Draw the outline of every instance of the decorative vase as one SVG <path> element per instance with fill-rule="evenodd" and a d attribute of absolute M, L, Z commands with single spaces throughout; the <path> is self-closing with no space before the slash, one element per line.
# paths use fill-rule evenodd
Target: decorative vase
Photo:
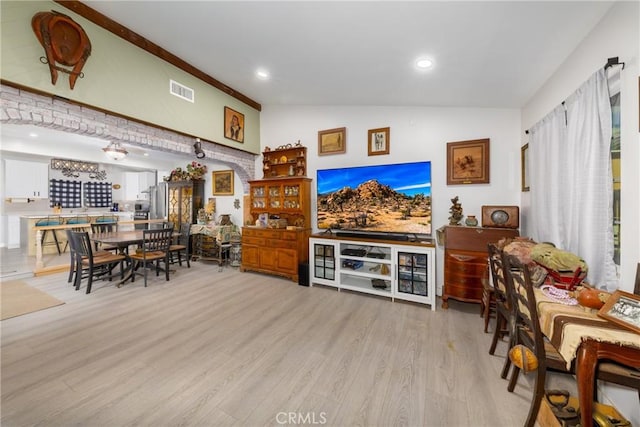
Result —
<path fill-rule="evenodd" d="M 465 221 L 465 224 L 468 226 L 472 226 L 474 227 L 478 225 L 478 221 L 476 217 L 473 215 L 468 215 Z"/>

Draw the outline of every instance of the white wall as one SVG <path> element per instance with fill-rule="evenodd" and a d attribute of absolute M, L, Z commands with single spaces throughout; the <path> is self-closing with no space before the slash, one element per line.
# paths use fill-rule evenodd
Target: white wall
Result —
<path fill-rule="evenodd" d="M 621 275 L 620 288 L 629 291 L 633 289 L 636 267 L 640 259 L 640 223 L 640 159 L 639 110 L 639 95 L 640 7 L 639 2 L 617 2 L 602 20 L 535 95 L 522 111 L 522 144 L 527 142 L 524 130 L 532 126 L 573 92 L 599 68 L 603 67 L 609 57 L 618 57 L 627 64 L 621 74 L 621 164 L 622 179 L 621 202 Z M 606 385 L 604 392 L 614 403 L 617 408 L 635 425 L 640 424 L 640 408 L 637 392 Z M 528 193 L 523 193 L 522 203 L 523 219 L 526 228 L 526 219 L 529 207 Z"/>
<path fill-rule="evenodd" d="M 317 170 L 337 167 L 410 162 L 428 160 L 432 162 L 432 180 L 433 230 L 448 223 L 450 199 L 458 195 L 466 215 L 480 215 L 482 205 L 500 204 L 518 205 L 520 198 L 520 149 L 518 144 L 520 128 L 520 110 L 508 109 L 442 108 L 422 107 L 365 107 L 331 106 L 316 107 L 300 106 L 264 106 L 261 116 L 261 146 L 274 147 L 299 141 L 308 148 L 307 176 L 312 178 L 312 225 L 316 224 L 316 210 L 315 179 Z M 446 142 L 490 138 L 490 153 L 491 157 L 490 184 L 446 186 Z M 338 127 L 347 127 L 346 154 L 318 156 L 317 131 Z M 390 126 L 390 155 L 369 156 L 367 149 L 367 130 L 372 129 Z M 440 295 L 443 281 L 443 252 L 439 247 L 437 257 L 437 286 Z M 262 179 L 262 156 L 257 159 L 256 170 Z"/>

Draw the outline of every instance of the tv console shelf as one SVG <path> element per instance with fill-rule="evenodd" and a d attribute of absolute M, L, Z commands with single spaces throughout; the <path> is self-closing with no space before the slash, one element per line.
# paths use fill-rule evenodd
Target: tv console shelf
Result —
<path fill-rule="evenodd" d="M 404 241 L 382 240 L 377 237 L 373 240 L 367 240 L 365 234 L 361 237 L 346 237 L 323 234 L 313 234 L 309 240 L 309 285 L 319 284 L 347 290 L 361 292 L 391 298 L 391 300 L 399 299 L 427 304 L 434 310 L 436 301 L 435 284 L 435 245 L 431 239 L 423 241 Z"/>

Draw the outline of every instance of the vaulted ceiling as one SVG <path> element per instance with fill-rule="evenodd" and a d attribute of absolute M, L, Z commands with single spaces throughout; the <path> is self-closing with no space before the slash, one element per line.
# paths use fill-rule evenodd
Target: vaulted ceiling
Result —
<path fill-rule="evenodd" d="M 611 7 L 612 2 L 582 1 L 292 1 L 139 1 L 89 1 L 87 5 L 139 34 L 225 84 L 264 105 L 398 105 L 409 106 L 522 107 L 575 48 Z M 434 66 L 426 71 L 415 70 L 415 59 L 426 55 L 434 61 Z M 261 67 L 270 73 L 270 80 L 262 80 L 254 74 Z"/>

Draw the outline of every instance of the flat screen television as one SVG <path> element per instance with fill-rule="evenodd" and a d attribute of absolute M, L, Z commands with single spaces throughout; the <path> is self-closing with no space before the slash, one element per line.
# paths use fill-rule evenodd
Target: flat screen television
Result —
<path fill-rule="evenodd" d="M 432 231 L 431 180 L 431 161 L 419 162 L 317 170 L 317 225 L 319 229 L 350 230 L 373 232 L 404 233 L 416 235 L 421 234 L 430 235 Z"/>

